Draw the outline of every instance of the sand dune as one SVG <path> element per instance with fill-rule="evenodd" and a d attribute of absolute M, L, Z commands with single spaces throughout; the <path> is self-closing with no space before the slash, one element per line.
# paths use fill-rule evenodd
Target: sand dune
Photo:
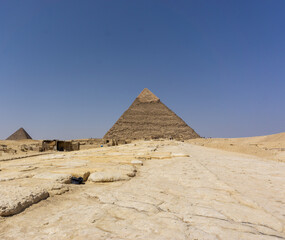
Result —
<path fill-rule="evenodd" d="M 202 146 L 216 148 L 228 151 L 237 152 L 245 154 L 256 155 L 254 156 L 262 157 L 268 159 L 280 161 L 285 161 L 285 132 L 271 135 L 253 137 L 239 138 L 217 138 L 195 139 L 189 140 L 190 143 Z"/>
<path fill-rule="evenodd" d="M 281 142 L 285 143 L 285 132 L 283 132 L 281 133 L 275 134 L 263 136 L 252 137 L 244 138 L 239 138 L 241 142 L 242 141 L 251 141 L 255 140 L 253 141 L 266 142 Z"/>

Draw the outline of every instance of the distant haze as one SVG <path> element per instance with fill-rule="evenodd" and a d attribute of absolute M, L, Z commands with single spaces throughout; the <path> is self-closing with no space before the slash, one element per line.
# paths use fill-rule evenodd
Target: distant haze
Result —
<path fill-rule="evenodd" d="M 70 0 L 30 1 L 0 0 L 0 139 L 5 139 L 22 126 L 35 139 L 65 139 L 101 137 L 108 131 L 144 88 L 148 88 L 200 135 L 208 137 L 234 137 L 266 135 L 285 131 L 285 29 L 285 0 L 239 0 L 233 1 L 223 0 L 185 1 L 151 0 L 137 1 L 125 0 L 119 1 L 115 0 L 77 1 Z"/>

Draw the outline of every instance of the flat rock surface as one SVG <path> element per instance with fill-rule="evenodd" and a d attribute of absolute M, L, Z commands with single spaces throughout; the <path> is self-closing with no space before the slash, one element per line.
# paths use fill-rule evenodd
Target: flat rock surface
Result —
<path fill-rule="evenodd" d="M 57 182 L 62 183 L 70 183 L 72 175 L 67 174 L 55 173 L 42 173 L 40 174 L 34 175 L 33 178 L 40 179 L 44 179 Z"/>
<path fill-rule="evenodd" d="M 152 149 L 156 149 L 153 159 L 143 160 L 143 166 L 139 166 L 136 176 L 128 181 L 105 183 L 98 183 L 88 182 L 84 185 L 74 186 L 66 194 L 53 196 L 30 207 L 20 213 L 9 218 L 0 218 L 0 239 L 6 240 L 15 239 L 194 239 L 285 239 L 285 164 L 281 162 L 262 159 L 254 156 L 228 152 L 174 141 L 158 141 L 156 142 L 140 142 L 133 144 L 87 152 L 80 152 L 69 154 L 71 162 L 73 158 L 91 161 L 90 168 L 107 170 L 106 159 L 110 158 L 109 167 L 114 169 L 116 165 L 132 161 L 137 156 L 152 155 Z M 172 158 L 163 158 L 171 152 Z M 65 167 L 64 160 L 57 159 L 58 165 L 61 161 Z M 4 165 L 4 169 L 9 169 L 9 165 Z M 38 168 L 32 171 L 39 171 L 39 161 Z M 9 184 L 4 181 L 0 184 Z"/>

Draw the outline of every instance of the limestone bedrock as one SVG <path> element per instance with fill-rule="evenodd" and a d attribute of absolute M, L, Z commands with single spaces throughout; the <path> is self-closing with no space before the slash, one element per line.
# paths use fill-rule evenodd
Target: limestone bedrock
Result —
<path fill-rule="evenodd" d="M 281 162 L 268 160 L 253 156 L 222 151 L 175 141 L 143 141 L 132 144 L 89 151 L 81 151 L 65 155 L 71 162 L 74 155 L 78 164 L 84 160 L 81 167 L 88 168 L 91 161 L 98 163 L 90 166 L 91 175 L 95 172 L 115 171 L 118 163 L 132 166 L 131 162 L 139 155 L 144 166 L 136 165 L 137 175 L 128 180 L 104 183 L 99 183 L 87 181 L 85 185 L 78 186 L 70 185 L 70 190 L 64 194 L 52 196 L 33 205 L 18 214 L 8 218 L 0 218 L 0 239 L 6 240 L 15 239 L 194 239 L 206 240 L 211 239 L 285 239 L 285 164 Z M 158 158 L 159 153 L 163 156 L 171 151 L 171 158 Z M 107 158 L 117 159 L 110 162 L 110 166 L 104 165 Z M 37 169 L 32 171 L 40 171 L 39 163 L 45 162 L 43 158 L 37 165 Z M 3 165 L 3 171 L 9 169 L 9 165 Z M 156 149 L 154 158 L 151 158 L 154 149 Z M 9 181 L 4 181 L 0 184 L 9 184 Z M 56 161 L 64 166 L 63 161 Z M 143 160 L 143 155 L 148 157 Z"/>

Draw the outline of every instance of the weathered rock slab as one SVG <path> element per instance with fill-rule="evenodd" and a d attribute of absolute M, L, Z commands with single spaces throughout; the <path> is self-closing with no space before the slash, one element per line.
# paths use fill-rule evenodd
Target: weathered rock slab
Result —
<path fill-rule="evenodd" d="M 116 172 L 97 172 L 90 174 L 88 180 L 92 182 L 107 182 L 122 181 L 129 180 L 130 178 L 128 175 L 123 172 L 119 172 L 120 171 Z"/>
<path fill-rule="evenodd" d="M 19 187 L 11 186 L 1 186 L 0 191 L 0 196 L 6 196 L 0 198 L 0 216 L 10 216 L 18 213 L 21 212 L 28 207 L 40 201 L 49 197 L 49 193 L 45 190 L 40 188 Z"/>
<path fill-rule="evenodd" d="M 66 183 L 66 184 L 70 183 L 72 175 L 70 174 L 54 173 L 45 172 L 45 173 L 38 174 L 32 177 L 34 178 L 43 179 L 52 181 L 62 183 Z"/>

